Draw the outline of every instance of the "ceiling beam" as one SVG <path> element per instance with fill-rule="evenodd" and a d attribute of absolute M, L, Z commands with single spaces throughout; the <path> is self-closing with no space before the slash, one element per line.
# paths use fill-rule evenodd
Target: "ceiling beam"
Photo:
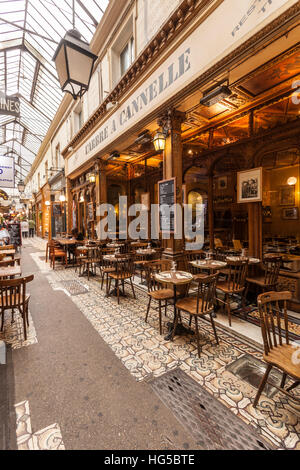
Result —
<path fill-rule="evenodd" d="M 98 23 L 96 19 L 94 17 L 81 1 L 82 0 L 76 0 L 77 2 L 80 6 L 85 12 L 93 22 L 95 27 L 97 27 Z M 102 12 L 103 13 L 104 13 L 100 7 L 99 7 Z"/>
<path fill-rule="evenodd" d="M 58 44 L 58 42 L 54 40 L 53 39 L 42 35 L 26 28 L 20 26 L 13 22 L 11 22 L 1 17 L 0 16 L 0 21 L 11 25 L 15 27 L 20 30 L 24 31 L 24 33 L 28 33 L 39 37 L 45 40 L 53 43 Z"/>

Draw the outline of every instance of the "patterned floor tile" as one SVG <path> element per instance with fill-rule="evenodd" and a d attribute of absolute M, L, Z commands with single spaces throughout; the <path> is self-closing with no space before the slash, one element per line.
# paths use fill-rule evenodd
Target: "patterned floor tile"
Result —
<path fill-rule="evenodd" d="M 24 401 L 15 405 L 16 421 L 16 433 L 18 450 L 63 450 L 65 449 L 60 429 L 58 424 L 53 424 L 45 428 L 34 433 L 32 431 L 30 411 L 28 401 Z"/>
<path fill-rule="evenodd" d="M 71 297 L 74 303 L 137 381 L 148 380 L 152 377 L 158 377 L 173 368 L 179 367 L 228 407 L 234 414 L 255 427 L 257 431 L 268 439 L 279 448 L 300 449 L 300 406 L 279 392 L 271 400 L 263 394 L 257 409 L 253 409 L 253 401 L 256 394 L 256 389 L 238 377 L 227 371 L 226 367 L 245 354 L 251 355 L 262 361 L 262 351 L 257 345 L 243 339 L 221 327 L 217 329 L 220 342 L 219 346 L 216 344 L 210 324 L 204 321 L 200 321 L 201 337 L 201 357 L 198 358 L 195 338 L 191 336 L 175 337 L 174 342 L 166 341 L 159 333 L 158 315 L 156 310 L 151 309 L 148 324 L 144 321 L 147 304 L 147 292 L 136 288 L 137 301 L 133 299 L 130 289 L 126 289 L 127 297 L 121 298 L 119 306 L 113 297 L 105 298 L 105 290 L 101 291 L 98 278 L 93 278 L 87 283 L 89 290 L 87 294 Z M 61 281 L 79 279 L 74 269 L 58 269 L 54 271 L 33 253 L 33 257 L 40 269 L 47 273 L 47 279 L 54 290 L 61 287 Z M 174 310 L 170 307 L 163 322 L 164 333 L 167 329 L 166 323 L 172 319 Z M 300 396 L 299 387 L 295 392 Z M 183 321 L 187 320 L 183 315 Z"/>

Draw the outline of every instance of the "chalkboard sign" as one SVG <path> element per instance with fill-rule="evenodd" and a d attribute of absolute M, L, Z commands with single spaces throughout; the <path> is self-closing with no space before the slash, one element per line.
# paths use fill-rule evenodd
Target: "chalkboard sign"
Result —
<path fill-rule="evenodd" d="M 21 231 L 21 227 L 19 222 L 14 222 L 16 223 L 10 223 L 8 226 L 8 230 L 10 237 L 10 244 L 12 244 L 16 247 L 18 247 L 22 245 Z"/>
<path fill-rule="evenodd" d="M 175 229 L 175 215 L 174 206 L 176 203 L 176 178 L 171 178 L 171 179 L 159 181 L 158 184 L 159 211 L 159 226 L 161 232 L 170 232 L 174 233 Z"/>

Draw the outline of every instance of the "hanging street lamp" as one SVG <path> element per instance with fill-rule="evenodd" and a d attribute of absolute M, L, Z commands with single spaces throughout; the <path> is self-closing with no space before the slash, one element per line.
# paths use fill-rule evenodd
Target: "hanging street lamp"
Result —
<path fill-rule="evenodd" d="M 24 192 L 25 188 L 25 184 L 22 178 L 21 178 L 18 183 L 17 186 L 19 192 L 22 193 Z"/>
<path fill-rule="evenodd" d="M 61 40 L 53 57 L 55 64 L 61 88 L 63 92 L 67 92 L 71 94 L 75 100 L 80 97 L 88 90 L 94 64 L 98 56 L 94 54 L 91 51 L 88 43 L 81 39 L 81 34 L 75 28 L 75 5 L 73 0 L 73 29 L 66 32 L 65 36 Z"/>

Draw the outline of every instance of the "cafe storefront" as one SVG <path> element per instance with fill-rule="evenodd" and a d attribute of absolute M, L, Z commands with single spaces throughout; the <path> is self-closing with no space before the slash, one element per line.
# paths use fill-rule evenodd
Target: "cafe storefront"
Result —
<path fill-rule="evenodd" d="M 101 219 L 97 209 L 102 202 L 108 202 L 108 180 L 114 177 L 122 181 L 131 203 L 143 200 L 153 204 L 159 202 L 158 191 L 159 181 L 175 179 L 175 203 L 205 204 L 204 242 L 212 250 L 247 248 L 249 255 L 262 259 L 264 253 L 276 250 L 286 255 L 280 276 L 283 284 L 293 291 L 297 304 L 300 298 L 300 269 L 296 273 L 299 232 L 298 214 L 299 209 L 299 102 L 296 83 L 299 78 L 299 2 L 268 2 L 258 9 L 258 2 L 252 2 L 252 8 L 245 11 L 244 4 L 225 1 L 205 18 L 194 17 L 183 35 L 175 35 L 175 43 L 162 44 L 160 54 L 155 51 L 155 42 L 149 46 L 149 60 L 133 86 L 126 85 L 142 65 L 142 58 L 124 77 L 123 87 L 113 91 L 111 96 L 117 104 L 107 111 L 105 102 L 96 112 L 99 123 L 95 129 L 92 118 L 87 122 L 84 132 L 74 138 L 71 144 L 75 151 L 64 150 L 66 173 L 71 185 L 89 171 L 91 164 L 97 164 L 94 203 L 97 223 Z M 87 234 L 85 197 L 83 181 L 76 189 L 72 203 L 77 205 L 78 226 Z M 172 233 L 170 239 L 163 241 L 165 256 L 177 259 L 185 246 L 185 239 L 177 240 Z M 163 134 L 163 148 L 154 148 L 153 140 L 158 131 Z M 225 11 L 230 5 L 231 14 L 229 25 L 224 25 Z M 218 22 L 228 33 L 216 34 Z"/>

